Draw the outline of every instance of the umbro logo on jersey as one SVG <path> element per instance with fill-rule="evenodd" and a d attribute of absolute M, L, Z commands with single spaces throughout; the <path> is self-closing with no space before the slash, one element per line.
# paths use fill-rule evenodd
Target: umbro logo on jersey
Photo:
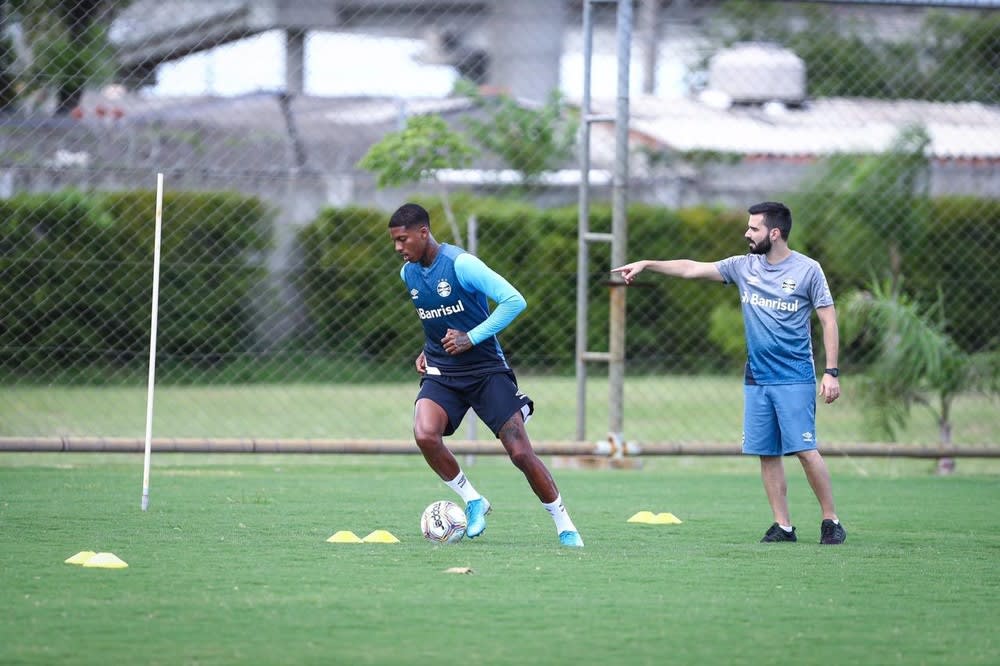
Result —
<path fill-rule="evenodd" d="M 452 287 L 446 280 L 442 279 L 438 284 L 436 290 L 438 295 L 442 297 L 446 297 L 450 295 L 452 291 Z"/>
<path fill-rule="evenodd" d="M 781 287 L 783 291 L 790 294 L 794 291 L 797 285 L 796 281 L 792 279 L 787 279 L 782 282 Z"/>
<path fill-rule="evenodd" d="M 415 288 L 410 290 L 410 295 L 412 300 L 416 300 L 419 296 L 419 291 Z"/>

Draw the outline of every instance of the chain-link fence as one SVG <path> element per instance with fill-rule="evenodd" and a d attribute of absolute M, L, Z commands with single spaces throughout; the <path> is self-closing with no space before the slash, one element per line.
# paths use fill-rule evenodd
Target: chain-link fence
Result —
<path fill-rule="evenodd" d="M 150 343 L 156 173 L 165 177 L 154 428 L 155 438 L 378 441 L 409 439 L 422 331 L 404 289 L 386 226 L 391 210 L 412 199 L 429 207 L 437 240 L 468 246 L 521 290 L 530 305 L 499 339 L 538 411 L 529 428 L 537 442 L 576 440 L 577 235 L 582 182 L 586 181 L 590 232 L 610 232 L 616 126 L 580 114 L 588 68 L 593 113 L 613 118 L 617 106 L 617 1 L 259 0 L 9 0 L 1 3 L 0 80 L 0 437 L 13 439 L 140 438 L 144 430 Z M 833 448 L 870 442 L 1000 448 L 997 394 L 1000 387 L 1000 11 L 994 2 L 803 3 L 642 0 L 635 4 L 631 37 L 627 257 L 714 260 L 745 252 L 746 207 L 761 200 L 783 200 L 794 213 L 791 247 L 820 260 L 836 299 L 841 325 L 842 400 L 818 409 L 820 442 Z M 744 346 L 737 290 L 716 284 L 645 276 L 627 292 L 624 436 L 633 442 L 739 446 Z M 611 248 L 595 242 L 590 250 L 586 349 L 607 350 Z M 584 440 L 607 437 L 609 382 L 605 364 L 588 363 Z M 589 174 L 581 179 L 581 137 L 589 126 Z M 459 434 L 492 439 L 473 424 Z M 817 323 L 814 347 L 824 364 Z"/>

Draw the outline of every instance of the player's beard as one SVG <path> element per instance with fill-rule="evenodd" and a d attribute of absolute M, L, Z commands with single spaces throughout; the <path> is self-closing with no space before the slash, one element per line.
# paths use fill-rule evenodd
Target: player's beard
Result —
<path fill-rule="evenodd" d="M 751 254 L 766 255 L 772 247 L 772 244 L 769 237 L 765 237 L 760 243 L 750 243 L 749 247 Z"/>

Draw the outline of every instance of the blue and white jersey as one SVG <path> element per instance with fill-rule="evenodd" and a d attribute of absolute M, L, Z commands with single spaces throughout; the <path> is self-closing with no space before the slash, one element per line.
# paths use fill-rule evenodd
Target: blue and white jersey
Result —
<path fill-rule="evenodd" d="M 739 287 L 747 346 L 746 384 L 776 384 L 815 383 L 816 379 L 812 349 L 811 316 L 813 309 L 833 305 L 833 299 L 826 278 L 818 262 L 793 250 L 788 258 L 772 266 L 763 255 L 750 254 L 726 258 L 715 263 L 726 284 L 735 284 Z"/>
<path fill-rule="evenodd" d="M 407 288 L 425 332 L 424 350 L 428 375 L 469 375 L 506 371 L 510 369 L 496 335 L 527 307 L 524 297 L 501 276 L 476 257 L 453 245 L 441 244 L 434 262 L 428 267 L 408 262 L 402 268 L 400 274 Z M 441 341 L 449 328 L 467 332 L 473 347 L 466 352 L 453 356 L 444 351 Z M 496 309 L 490 313 L 488 299 L 496 303 Z"/>

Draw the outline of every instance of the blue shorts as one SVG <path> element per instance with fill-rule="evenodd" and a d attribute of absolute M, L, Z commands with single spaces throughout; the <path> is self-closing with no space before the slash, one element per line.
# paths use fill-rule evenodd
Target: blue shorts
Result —
<path fill-rule="evenodd" d="M 416 400 L 429 399 L 443 408 L 449 419 L 444 435 L 452 435 L 460 425 L 470 406 L 497 437 L 501 428 L 514 414 L 520 411 L 526 423 L 534 409 L 532 400 L 518 389 L 514 372 L 508 371 L 475 376 L 425 376 L 421 379 L 420 388 Z"/>
<path fill-rule="evenodd" d="M 814 384 L 784 384 L 780 385 L 744 385 L 744 426 L 742 450 L 744 454 L 763 456 L 780 456 L 817 448 L 815 428 L 816 388 Z"/>

